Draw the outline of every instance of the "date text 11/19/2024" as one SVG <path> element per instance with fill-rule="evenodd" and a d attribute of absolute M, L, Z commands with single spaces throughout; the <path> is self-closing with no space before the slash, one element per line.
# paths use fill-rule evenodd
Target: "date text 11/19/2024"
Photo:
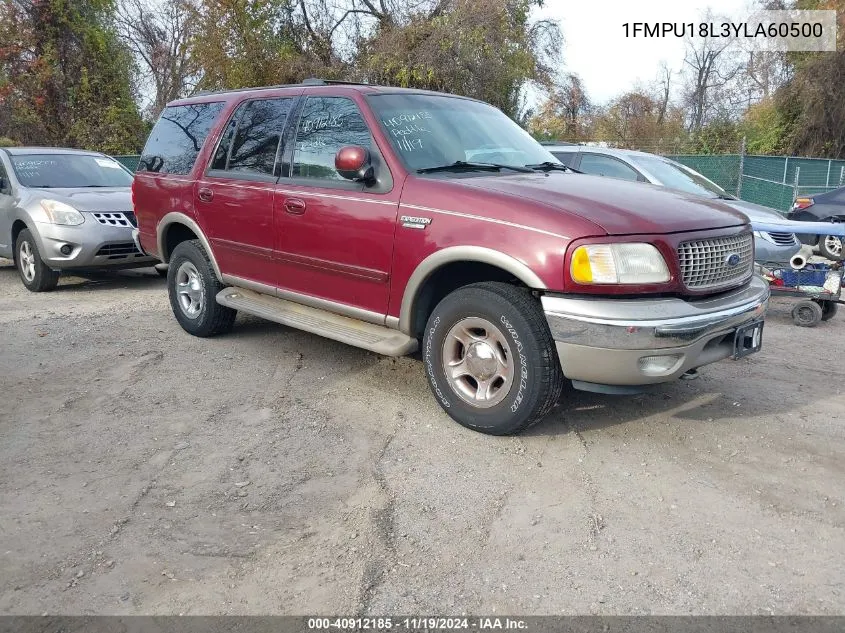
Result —
<path fill-rule="evenodd" d="M 474 630 L 517 630 L 526 631 L 528 627 L 527 623 L 524 619 L 504 617 L 403 617 L 324 617 L 308 618 L 307 625 L 308 630 L 319 631 L 345 630 L 350 631 L 389 631 L 394 630 L 401 631 Z"/>

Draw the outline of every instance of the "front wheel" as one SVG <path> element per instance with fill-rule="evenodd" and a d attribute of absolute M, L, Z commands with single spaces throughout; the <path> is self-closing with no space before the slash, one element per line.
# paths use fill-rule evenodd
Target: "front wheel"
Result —
<path fill-rule="evenodd" d="M 15 247 L 15 260 L 21 280 L 26 288 L 33 292 L 41 292 L 50 291 L 56 288 L 60 276 L 59 272 L 52 269 L 43 262 L 36 242 L 29 229 L 24 229 L 18 235 Z"/>
<path fill-rule="evenodd" d="M 464 287 L 449 294 L 436 307 L 429 318 L 423 340 L 422 356 L 431 390 L 440 405 L 457 422 L 473 430 L 494 435 L 516 434 L 539 421 L 554 407 L 561 393 L 563 377 L 555 347 L 539 302 L 527 290 L 503 283 L 485 282 Z"/>
<path fill-rule="evenodd" d="M 198 239 L 179 243 L 174 249 L 169 263 L 167 281 L 169 297 L 172 309 L 177 320 L 185 331 L 193 335 L 201 337 L 212 336 L 230 331 L 234 323 L 237 311 L 216 303 L 216 295 L 224 288 L 216 276 L 208 256 Z"/>

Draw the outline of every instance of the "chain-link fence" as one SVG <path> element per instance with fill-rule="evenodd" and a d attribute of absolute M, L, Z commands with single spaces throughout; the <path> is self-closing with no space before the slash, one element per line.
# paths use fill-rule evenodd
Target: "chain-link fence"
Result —
<path fill-rule="evenodd" d="M 125 167 L 134 173 L 136 170 L 139 162 L 140 156 L 138 155 L 117 155 L 111 157 L 119 162 Z"/>

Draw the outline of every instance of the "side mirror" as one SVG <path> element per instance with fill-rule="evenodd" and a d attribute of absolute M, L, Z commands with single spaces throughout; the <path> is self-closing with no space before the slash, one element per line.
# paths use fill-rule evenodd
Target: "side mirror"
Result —
<path fill-rule="evenodd" d="M 0 177 L 0 193 L 6 193 L 8 192 L 10 188 L 9 183 L 5 177 L 1 176 Z"/>
<path fill-rule="evenodd" d="M 374 181 L 374 172 L 369 151 L 365 147 L 351 145 L 343 147 L 338 151 L 335 157 L 335 168 L 342 177 L 351 180 L 366 183 Z"/>

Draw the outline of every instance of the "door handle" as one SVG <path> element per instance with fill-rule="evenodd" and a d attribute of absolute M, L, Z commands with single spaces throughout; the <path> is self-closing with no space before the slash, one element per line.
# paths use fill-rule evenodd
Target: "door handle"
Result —
<path fill-rule="evenodd" d="M 213 197 L 213 192 L 210 188 L 204 187 L 198 189 L 197 195 L 199 199 L 204 202 L 208 202 L 212 201 Z"/>
<path fill-rule="evenodd" d="M 306 208 L 306 204 L 303 200 L 296 198 L 290 198 L 285 201 L 284 206 L 286 210 L 289 214 L 298 215 L 304 215 Z"/>

